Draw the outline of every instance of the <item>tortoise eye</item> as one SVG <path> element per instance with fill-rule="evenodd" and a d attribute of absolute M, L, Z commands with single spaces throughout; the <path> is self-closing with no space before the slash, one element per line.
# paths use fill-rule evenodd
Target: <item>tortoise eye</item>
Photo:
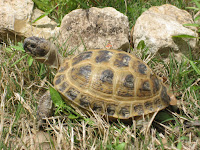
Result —
<path fill-rule="evenodd" d="M 31 46 L 30 44 L 31 48 L 36 48 L 36 44 L 31 44 Z"/>

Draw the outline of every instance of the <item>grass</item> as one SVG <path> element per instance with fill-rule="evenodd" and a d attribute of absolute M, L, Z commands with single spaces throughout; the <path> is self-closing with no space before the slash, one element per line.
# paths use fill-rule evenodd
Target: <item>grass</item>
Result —
<path fill-rule="evenodd" d="M 192 5 L 192 1 L 191 3 L 190 0 L 143 0 L 115 0 L 117 1 L 109 0 L 56 0 L 52 1 L 46 0 L 33 0 L 35 3 L 37 7 L 46 12 L 46 16 L 47 15 L 53 19 L 60 25 L 62 19 L 65 15 L 66 14 L 75 9 L 81 8 L 86 9 L 90 8 L 91 7 L 112 7 L 116 9 L 122 13 L 128 16 L 131 28 L 134 25 L 136 20 L 141 14 L 143 12 L 152 6 L 157 6 L 168 3 L 176 6 L 180 8 L 184 9 L 189 6 Z"/>
<path fill-rule="evenodd" d="M 42 149 L 46 146 L 50 149 L 94 149 L 107 150 L 140 149 L 186 149 L 195 150 L 200 149 L 200 136 L 199 123 L 194 121 L 200 119 L 200 76 L 199 72 L 200 64 L 200 60 L 195 60 L 191 57 L 178 62 L 171 55 L 169 63 L 165 63 L 158 56 L 154 57 L 149 57 L 141 50 L 141 58 L 148 61 L 148 64 L 158 75 L 166 78 L 166 83 L 171 86 L 178 100 L 178 106 L 181 111 L 178 113 L 170 112 L 170 110 L 163 111 L 158 114 L 152 126 L 145 124 L 143 128 L 136 128 L 134 119 L 133 123 L 127 124 L 119 121 L 110 123 L 95 115 L 91 116 L 87 116 L 76 110 L 79 114 L 61 109 L 55 116 L 47 119 L 46 128 L 42 131 L 38 131 L 36 117 L 38 100 L 44 92 L 48 89 L 51 84 L 56 71 L 48 68 L 48 67 L 35 61 L 23 52 L 22 43 L 12 43 L 8 44 L 2 43 L 0 46 L 0 91 L 1 95 L 0 120 L 0 149 L 36 149 L 34 148 Z M 153 0 L 129 1 L 119 0 L 115 3 L 109 0 L 103 1 L 101 0 L 81 1 L 71 1 L 70 8 L 64 11 L 69 11 L 76 8 L 85 8 L 89 6 L 104 6 L 108 5 L 114 7 L 123 13 L 128 15 L 131 24 L 133 24 L 141 13 L 153 5 L 160 5 L 166 3 L 170 3 L 174 4 L 180 8 L 184 8 L 189 5 L 187 1 L 157 1 Z M 54 6 L 59 4 L 58 13 L 54 10 L 50 11 L 47 7 L 46 10 L 52 18 L 60 20 L 64 15 L 63 10 L 66 3 L 62 1 L 53 1 L 50 6 Z M 161 120 L 164 116 L 165 121 Z M 126 7 L 124 2 L 128 3 Z"/>

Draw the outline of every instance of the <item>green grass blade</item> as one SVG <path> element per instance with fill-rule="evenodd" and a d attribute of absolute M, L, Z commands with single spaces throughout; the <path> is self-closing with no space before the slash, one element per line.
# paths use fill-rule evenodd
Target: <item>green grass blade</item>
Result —
<path fill-rule="evenodd" d="M 123 142 L 121 143 L 114 148 L 117 150 L 124 150 L 126 145 L 126 144 L 127 143 Z"/>
<path fill-rule="evenodd" d="M 32 64 L 34 59 L 30 56 L 28 58 L 28 62 L 29 68 Z"/>
<path fill-rule="evenodd" d="M 193 1 L 200 10 L 200 4 L 197 0 L 193 0 Z"/>
<path fill-rule="evenodd" d="M 179 35 L 175 35 L 171 37 L 174 38 L 178 38 L 176 37 L 181 38 L 197 38 L 197 37 L 190 35 L 183 34 Z"/>
<path fill-rule="evenodd" d="M 57 105 L 59 107 L 64 105 L 64 103 L 60 95 L 53 87 L 49 87 L 50 93 L 52 100 L 56 107 Z"/>
<path fill-rule="evenodd" d="M 14 66 L 21 61 L 29 55 L 27 54 L 23 56 L 18 60 L 16 61 L 10 66 L 13 67 Z"/>
<path fill-rule="evenodd" d="M 189 61 L 191 65 L 198 75 L 200 75 L 200 70 L 195 64 L 193 61 L 189 60 Z"/>
<path fill-rule="evenodd" d="M 186 7 L 186 9 L 190 9 L 197 10 L 198 12 L 199 8 L 193 7 Z"/>
<path fill-rule="evenodd" d="M 189 26 L 200 27 L 200 25 L 195 23 L 190 23 L 192 24 L 182 24 L 185 26 Z"/>
<path fill-rule="evenodd" d="M 34 23 L 39 20 L 46 16 L 48 16 L 53 10 L 59 6 L 59 4 L 57 4 L 57 5 L 48 11 L 46 12 L 42 15 L 35 19 L 32 23 Z"/>
<path fill-rule="evenodd" d="M 85 3 L 81 0 L 76 0 L 76 2 L 78 2 L 82 7 L 86 9 L 91 8 L 86 4 L 88 3 Z"/>
<path fill-rule="evenodd" d="M 198 16 L 193 20 L 196 21 L 200 19 L 200 16 Z"/>

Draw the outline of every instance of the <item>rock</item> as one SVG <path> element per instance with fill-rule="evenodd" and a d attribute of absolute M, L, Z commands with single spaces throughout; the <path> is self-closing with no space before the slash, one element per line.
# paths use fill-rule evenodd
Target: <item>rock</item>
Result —
<path fill-rule="evenodd" d="M 86 10 L 82 9 L 78 9 L 71 12 L 64 17 L 62 21 L 58 38 L 58 41 L 61 46 L 69 52 L 75 51 L 75 55 L 76 54 L 83 51 L 87 49 L 109 48 L 127 50 L 129 47 L 129 42 L 128 38 L 129 32 L 129 24 L 127 16 L 126 16 L 119 12 L 115 9 L 110 7 L 102 8 L 97 8 L 93 7 Z"/>
<path fill-rule="evenodd" d="M 200 25 L 200 18 L 199 19 L 196 17 L 200 17 L 200 12 L 199 10 L 194 16 L 194 21 L 195 23 Z M 198 31 L 199 35 L 200 35 L 200 33 Z M 195 19 L 196 19 L 196 20 L 195 21 Z"/>
<path fill-rule="evenodd" d="M 23 35 L 25 36 L 23 37 L 28 37 L 33 36 L 42 37 L 48 39 L 54 36 L 55 35 L 57 23 L 53 21 L 48 17 L 46 16 L 38 20 L 34 23 L 30 23 L 32 22 L 40 16 L 43 15 L 43 12 L 37 9 L 34 9 L 30 19 L 30 21 L 21 20 L 17 20 L 16 23 L 15 27 L 15 31 Z"/>
<path fill-rule="evenodd" d="M 42 18 L 31 24 L 34 26 L 41 27 L 45 26 L 46 27 L 50 27 L 48 28 L 54 29 L 57 25 L 57 23 L 53 21 L 47 16 L 46 16 Z M 31 22 L 32 22 L 39 17 L 45 13 L 40 10 L 36 8 L 36 9 L 33 10 L 33 13 L 31 17 Z"/>
<path fill-rule="evenodd" d="M 144 40 L 146 45 L 152 53 L 159 53 L 163 58 L 167 58 L 171 50 L 173 50 L 176 54 L 180 53 L 185 54 L 189 54 L 189 49 L 187 43 L 194 50 L 197 44 L 197 43 L 196 39 L 192 38 L 172 38 L 172 36 L 184 34 L 193 36 L 197 36 L 197 33 L 195 32 L 196 28 L 194 27 L 189 27 L 183 26 L 183 24 L 192 23 L 194 23 L 191 15 L 186 11 L 169 4 L 164 4 L 166 5 L 159 6 L 155 6 L 146 11 L 138 18 L 134 27 L 133 37 L 134 47 L 137 47 L 138 43 L 142 40 Z"/>
<path fill-rule="evenodd" d="M 21 0 L 17 1 L 1 1 L 0 4 L 0 39 L 3 40 L 5 39 L 3 38 L 7 38 L 7 34 L 8 36 L 12 36 L 12 38 L 15 38 L 15 34 L 18 34 L 14 31 L 15 27 L 15 20 L 29 20 L 32 12 L 33 6 L 34 5 L 32 1 L 30 0 L 25 1 Z M 25 8 L 27 9 L 24 9 Z"/>
<path fill-rule="evenodd" d="M 33 2 L 30 0 L 23 1 L 25 0 L 11 1 L 7 0 L 7 1 L 4 0 L 0 2 L 1 8 L 0 14 L 1 16 L 1 22 L 0 26 L 2 29 L 2 27 L 10 29 L 14 29 L 14 20 L 12 19 L 22 20 L 26 20 L 30 19 L 30 16 L 32 12 L 33 6 Z"/>
<path fill-rule="evenodd" d="M 22 37 L 37 36 L 47 38 L 49 38 L 54 35 L 54 30 L 57 25 L 56 23 L 51 21 L 47 16 L 39 20 L 35 23 L 32 24 L 31 22 L 38 17 L 43 14 L 43 13 L 37 10 L 33 10 L 34 3 L 30 0 L 25 0 L 27 1 L 21 0 L 17 0 L 19 1 L 1 1 L 0 4 L 0 40 L 7 40 L 8 38 L 12 40 L 21 40 Z"/>

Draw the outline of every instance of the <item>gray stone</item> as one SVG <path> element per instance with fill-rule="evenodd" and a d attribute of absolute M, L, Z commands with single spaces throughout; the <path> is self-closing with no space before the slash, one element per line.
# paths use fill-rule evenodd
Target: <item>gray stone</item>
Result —
<path fill-rule="evenodd" d="M 0 1 L 0 39 L 3 40 L 11 39 L 17 40 L 21 40 L 21 37 L 37 36 L 47 38 L 54 36 L 54 29 L 56 28 L 57 24 L 49 19 L 47 16 L 39 20 L 35 23 L 32 24 L 31 22 L 38 17 L 43 14 L 42 12 L 37 10 L 33 10 L 34 3 L 30 0 L 16 0 L 18 1 L 10 0 L 2 0 L 4 1 Z"/>
<path fill-rule="evenodd" d="M 129 32 L 129 24 L 127 16 L 126 16 L 119 12 L 115 9 L 110 7 L 104 8 L 96 8 L 94 7 L 87 10 L 79 9 L 73 11 L 66 15 L 63 19 L 61 25 L 59 34 L 58 39 L 59 44 L 70 53 L 75 51 L 75 55 L 76 54 L 83 51 L 87 49 L 95 49 L 108 48 L 127 50 L 129 47 L 129 42 L 128 38 Z"/>
<path fill-rule="evenodd" d="M 172 36 L 180 35 L 184 34 L 186 35 L 197 36 L 197 33 L 195 32 L 196 28 L 194 27 L 187 27 L 182 24 L 193 23 L 194 23 L 192 17 L 187 11 L 183 10 L 180 9 L 172 5 L 166 4 L 165 5 L 159 6 L 155 6 L 146 11 L 138 18 L 134 27 L 133 38 L 134 47 L 137 47 L 138 43 L 142 40 L 144 40 L 146 45 L 152 53 L 159 53 L 165 58 L 167 58 L 171 50 L 175 50 L 173 51 L 178 55 L 179 53 L 186 54 L 186 56 L 189 52 L 188 43 L 191 48 L 191 49 L 195 49 L 197 44 L 197 40 L 194 38 L 172 38 Z"/>

